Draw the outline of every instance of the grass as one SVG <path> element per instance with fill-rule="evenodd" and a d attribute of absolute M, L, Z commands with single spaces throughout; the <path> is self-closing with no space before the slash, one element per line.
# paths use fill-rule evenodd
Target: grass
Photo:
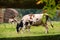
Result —
<path fill-rule="evenodd" d="M 49 38 L 47 37 L 51 38 L 51 36 L 55 38 L 52 39 L 56 38 L 54 37 L 58 35 L 59 36 L 58 39 L 60 38 L 59 34 L 60 36 L 60 22 L 58 20 L 57 22 L 55 21 L 51 22 L 53 23 L 54 27 L 53 29 L 49 24 L 49 33 L 47 35 L 45 32 L 45 28 L 42 26 L 35 26 L 37 27 L 33 26 L 31 28 L 31 32 L 30 33 L 28 32 L 24 32 L 23 34 L 21 33 L 17 34 L 16 31 L 16 24 L 12 24 L 6 23 L 0 24 L 0 39 L 2 39 L 6 38 L 6 40 L 11 39 L 15 39 L 13 40 L 18 39 L 18 40 L 21 39 L 25 39 L 23 40 L 30 39 L 32 40 L 33 38 L 35 40 L 36 37 L 36 40 L 40 38 L 40 39 L 44 39 L 45 37 Z"/>

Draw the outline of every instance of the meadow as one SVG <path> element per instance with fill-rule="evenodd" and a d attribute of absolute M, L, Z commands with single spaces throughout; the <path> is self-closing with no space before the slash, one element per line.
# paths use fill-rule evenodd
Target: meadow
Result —
<path fill-rule="evenodd" d="M 23 34 L 21 33 L 17 33 L 16 30 L 16 24 L 4 23 L 0 24 L 0 40 L 41 40 L 39 39 L 44 40 L 44 39 L 49 40 L 59 40 L 60 38 L 60 21 L 52 21 L 52 24 L 54 25 L 53 29 L 48 22 L 49 25 L 48 27 L 49 29 L 49 33 L 47 35 L 45 32 L 45 28 L 42 26 L 32 26 L 30 31 L 32 32 L 24 32 Z"/>

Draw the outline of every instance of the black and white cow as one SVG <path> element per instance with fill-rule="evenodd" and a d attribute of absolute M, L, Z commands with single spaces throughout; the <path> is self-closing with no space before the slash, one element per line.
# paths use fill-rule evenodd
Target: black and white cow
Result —
<path fill-rule="evenodd" d="M 33 25 L 34 26 L 39 25 L 43 25 L 46 29 L 46 33 L 48 33 L 48 28 L 47 21 L 49 17 L 46 13 L 45 18 L 46 16 L 45 20 L 46 18 L 45 24 L 42 20 L 44 14 L 30 14 L 23 16 L 23 17 L 20 22 L 21 23 L 17 23 L 17 27 L 16 28 L 17 32 L 19 32 L 19 27 L 21 31 L 22 30 L 25 31 L 23 30 L 28 29 L 28 31 L 30 31 L 30 27 Z M 51 26 L 53 27 L 52 23 Z M 50 23 L 51 23 L 51 22 L 50 21 Z"/>

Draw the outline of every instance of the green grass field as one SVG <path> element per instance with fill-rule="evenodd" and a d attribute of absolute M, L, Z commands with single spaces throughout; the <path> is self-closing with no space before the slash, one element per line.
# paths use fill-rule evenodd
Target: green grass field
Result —
<path fill-rule="evenodd" d="M 59 39 L 60 38 L 59 34 L 60 36 L 60 21 L 54 21 L 52 22 L 54 26 L 54 28 L 52 28 L 49 24 L 49 33 L 47 35 L 45 32 L 45 28 L 42 26 L 32 26 L 31 28 L 31 32 L 30 33 L 28 32 L 24 32 L 23 34 L 21 33 L 18 34 L 16 31 L 16 24 L 12 24 L 6 23 L 0 24 L 0 40 L 10 40 L 8 39 L 13 40 L 21 40 L 19 39 L 23 40 L 21 39 L 26 40 L 33 40 L 31 39 L 36 40 L 40 40 L 41 39 L 42 40 L 46 38 L 47 39 L 52 39 L 56 38 Z M 56 36 L 58 37 L 55 37 Z"/>

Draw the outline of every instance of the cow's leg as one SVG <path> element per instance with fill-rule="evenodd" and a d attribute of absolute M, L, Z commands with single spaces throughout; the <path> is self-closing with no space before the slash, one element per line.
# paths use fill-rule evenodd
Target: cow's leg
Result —
<path fill-rule="evenodd" d="M 27 31 L 30 32 L 30 26 L 27 26 Z"/>
<path fill-rule="evenodd" d="M 29 22 L 25 22 L 23 25 L 22 31 L 25 32 L 25 29 L 31 30 L 29 28 L 30 25 Z"/>
<path fill-rule="evenodd" d="M 46 30 L 45 33 L 48 33 L 48 26 L 46 22 L 44 25 L 44 26 Z"/>
<path fill-rule="evenodd" d="M 48 26 L 46 24 L 45 29 L 46 27 L 46 33 L 48 33 Z"/>
<path fill-rule="evenodd" d="M 22 33 L 26 31 L 25 30 L 26 26 L 24 25 L 23 24 Z"/>

